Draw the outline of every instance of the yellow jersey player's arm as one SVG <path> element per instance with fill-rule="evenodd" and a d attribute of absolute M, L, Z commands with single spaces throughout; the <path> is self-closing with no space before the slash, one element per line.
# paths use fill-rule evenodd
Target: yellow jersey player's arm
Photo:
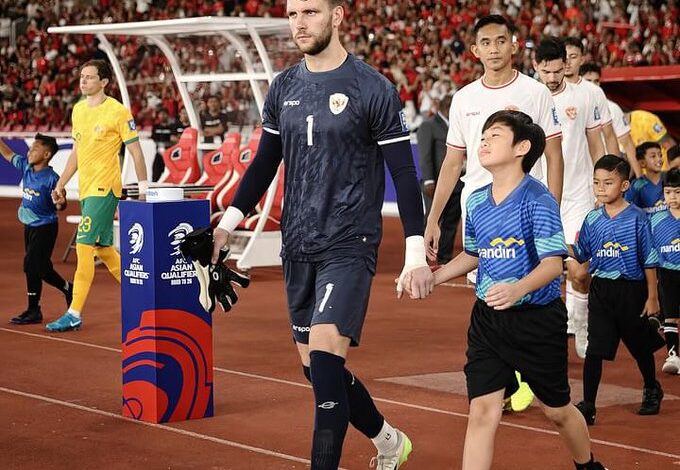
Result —
<path fill-rule="evenodd" d="M 619 155 L 620 153 L 618 140 L 614 131 L 613 126 L 611 121 L 602 126 L 602 131 L 605 141 L 606 150 L 608 154 Z"/>
<path fill-rule="evenodd" d="M 636 150 L 630 132 L 618 137 L 620 147 L 623 151 L 632 170 L 636 178 L 643 176 L 642 170 L 638 161 L 636 157 Z"/>
<path fill-rule="evenodd" d="M 439 220 L 444 209 L 461 175 L 465 153 L 463 149 L 455 148 L 449 145 L 436 183 L 434 195 L 424 234 L 424 240 L 428 257 L 432 260 L 436 259 L 438 248 L 438 243 L 440 235 Z"/>
<path fill-rule="evenodd" d="M 601 138 L 602 130 L 600 126 L 595 128 L 586 130 L 586 137 L 588 145 L 589 152 L 594 165 L 605 153 L 605 149 Z"/>
<path fill-rule="evenodd" d="M 562 140 L 561 136 L 552 138 L 546 141 L 545 150 L 544 152 L 546 157 L 547 167 L 547 178 L 548 188 L 557 201 L 558 205 L 561 203 L 564 173 L 564 162 L 562 152 Z"/>
<path fill-rule="evenodd" d="M 142 150 L 139 140 L 137 140 L 126 145 L 127 149 L 129 150 L 132 157 L 134 166 L 138 181 L 147 181 L 147 173 L 144 156 Z"/>
<path fill-rule="evenodd" d="M 677 143 L 671 135 L 667 133 L 659 140 L 659 143 L 662 147 L 663 148 L 667 150 L 677 145 Z"/>
<path fill-rule="evenodd" d="M 15 153 L 9 146 L 7 146 L 5 142 L 0 138 L 0 154 L 2 154 L 3 158 L 9 162 L 11 163 L 11 160 Z"/>

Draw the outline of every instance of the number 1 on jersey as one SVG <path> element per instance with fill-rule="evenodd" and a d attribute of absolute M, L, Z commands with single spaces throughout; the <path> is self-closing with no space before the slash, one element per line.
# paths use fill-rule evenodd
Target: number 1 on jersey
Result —
<path fill-rule="evenodd" d="M 307 145 L 309 146 L 313 146 L 313 128 L 314 116 L 309 114 L 306 118 L 307 126 Z"/>

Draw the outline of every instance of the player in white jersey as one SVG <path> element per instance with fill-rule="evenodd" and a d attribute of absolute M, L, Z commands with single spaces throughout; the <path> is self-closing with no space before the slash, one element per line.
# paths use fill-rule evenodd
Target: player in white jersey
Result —
<path fill-rule="evenodd" d="M 460 176 L 464 158 L 467 154 L 466 173 L 462 179 L 465 183 L 461 197 L 462 221 L 465 220 L 465 201 L 472 192 L 491 182 L 491 174 L 480 165 L 477 155 L 483 124 L 490 115 L 499 110 L 518 110 L 524 112 L 542 127 L 547 137 L 545 155 L 547 162 L 547 174 L 541 174 L 541 168 L 536 164 L 533 174 L 544 182 L 559 202 L 561 198 L 563 173 L 561 142 L 561 131 L 550 92 L 538 82 L 512 68 L 512 56 L 518 49 L 517 43 L 513 41 L 512 25 L 500 15 L 490 15 L 480 19 L 475 26 L 475 44 L 471 46 L 472 53 L 484 64 L 484 76 L 460 89 L 453 97 L 449 115 L 449 130 L 447 138 L 447 154 L 441 168 L 425 233 L 425 241 L 429 256 L 434 260 L 438 249 L 439 229 L 438 224 L 443 208 Z"/>
<path fill-rule="evenodd" d="M 636 157 L 636 149 L 631 136 L 631 129 L 630 124 L 626 118 L 624 112 L 618 104 L 608 99 L 607 100 L 612 120 L 613 129 L 618 141 L 620 150 L 624 153 L 634 173 L 636 178 L 642 176 L 642 171 Z M 590 82 L 600 87 L 601 67 L 594 63 L 587 63 L 580 66 L 579 75 L 585 80 Z"/>
<path fill-rule="evenodd" d="M 492 114 L 501 110 L 519 110 L 530 116 L 535 123 L 541 126 L 546 136 L 545 156 L 546 172 L 536 164 L 532 174 L 542 180 L 557 200 L 561 200 L 563 176 L 563 165 L 561 143 L 561 131 L 550 92 L 543 85 L 512 68 L 512 57 L 519 47 L 513 36 L 513 25 L 501 15 L 489 15 L 480 19 L 474 26 L 475 43 L 471 47 L 472 53 L 480 60 L 484 67 L 483 77 L 464 87 L 454 95 L 449 115 L 449 130 L 447 138 L 447 153 L 439 175 L 424 237 L 428 256 L 432 260 L 436 260 L 440 233 L 439 222 L 442 211 L 460 177 L 464 159 L 467 154 L 466 174 L 463 179 L 465 183 L 461 196 L 462 221 L 464 230 L 465 206 L 468 196 L 474 191 L 490 183 L 493 178 L 479 163 L 478 154 L 484 122 Z M 512 410 L 519 411 L 526 409 L 534 398 L 528 385 L 521 383 L 519 391 L 512 398 Z"/>
<path fill-rule="evenodd" d="M 593 165 L 604 153 L 604 147 L 600 135 L 600 115 L 591 95 L 584 88 L 568 82 L 564 78 L 566 51 L 564 44 L 559 38 L 546 38 L 536 47 L 533 65 L 541 80 L 552 93 L 562 130 L 562 147 L 564 159 L 564 177 L 563 194 L 560 210 L 565 238 L 568 244 L 574 244 L 579 230 L 586 216 L 594 207 L 594 202 L 590 175 L 593 171 Z M 567 289 L 566 302 L 569 320 L 568 327 L 575 335 L 576 353 L 584 359 L 587 345 L 587 324 L 589 277 L 587 264 L 580 264 L 570 258 L 567 262 Z"/>
<path fill-rule="evenodd" d="M 602 133 L 605 143 L 606 153 L 619 155 L 619 145 L 614 131 L 610 112 L 604 92 L 597 86 L 583 79 L 579 75 L 579 70 L 585 61 L 584 53 L 585 49 L 581 40 L 575 37 L 566 37 L 564 39 L 567 52 L 567 57 L 565 69 L 565 80 L 583 87 L 590 93 L 596 101 L 602 124 Z"/>

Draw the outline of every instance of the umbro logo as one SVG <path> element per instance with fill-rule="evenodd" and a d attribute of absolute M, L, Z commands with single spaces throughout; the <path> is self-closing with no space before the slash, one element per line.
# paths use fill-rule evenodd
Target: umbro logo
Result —
<path fill-rule="evenodd" d="M 286 100 L 285 102 L 284 100 L 283 106 L 299 106 L 300 104 L 300 100 Z"/>
<path fill-rule="evenodd" d="M 330 410 L 334 408 L 340 403 L 337 402 L 328 401 L 318 405 L 318 408 L 326 410 Z"/>

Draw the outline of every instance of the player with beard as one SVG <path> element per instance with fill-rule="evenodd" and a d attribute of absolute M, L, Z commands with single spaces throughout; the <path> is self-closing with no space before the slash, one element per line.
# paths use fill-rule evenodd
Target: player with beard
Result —
<path fill-rule="evenodd" d="M 564 78 L 566 55 L 566 49 L 561 39 L 550 37 L 540 42 L 536 49 L 533 66 L 538 73 L 540 79 L 552 93 L 563 134 L 562 144 L 564 159 L 564 184 L 560 212 L 567 244 L 574 244 L 579 230 L 586 216 L 594 207 L 594 203 L 591 179 L 585 176 L 592 173 L 594 164 L 605 153 L 600 134 L 600 116 L 595 102 L 584 88 L 568 82 Z M 566 301 L 568 316 L 568 325 L 575 335 L 575 345 L 578 356 L 584 359 L 587 345 L 587 324 L 589 279 L 587 263 L 581 264 L 572 259 L 567 259 L 567 278 Z"/>
<path fill-rule="evenodd" d="M 397 286 L 398 297 L 406 289 L 415 299 L 427 296 L 433 288 L 433 276 L 426 262 L 423 237 L 423 213 L 420 192 L 412 157 L 409 134 L 396 88 L 375 70 L 346 51 L 339 39 L 339 29 L 345 15 L 341 0 L 287 0 L 287 12 L 294 41 L 305 59 L 278 75 L 271 85 L 263 109 L 263 136 L 254 159 L 243 178 L 232 203 L 215 230 L 213 263 L 217 262 L 219 250 L 227 244 L 230 235 L 264 195 L 282 159 L 285 167 L 284 210 L 281 223 L 283 267 L 291 329 L 307 379 L 312 383 L 315 399 L 315 416 L 311 460 L 312 470 L 337 470 L 349 422 L 374 442 L 378 454 L 372 465 L 381 470 L 396 470 L 406 461 L 412 447 L 406 434 L 392 427 L 379 412 L 365 387 L 344 365 L 350 346 L 358 346 L 365 317 L 381 234 L 381 210 L 384 193 L 384 163 L 388 166 L 394 181 L 406 240 L 405 264 Z"/>

